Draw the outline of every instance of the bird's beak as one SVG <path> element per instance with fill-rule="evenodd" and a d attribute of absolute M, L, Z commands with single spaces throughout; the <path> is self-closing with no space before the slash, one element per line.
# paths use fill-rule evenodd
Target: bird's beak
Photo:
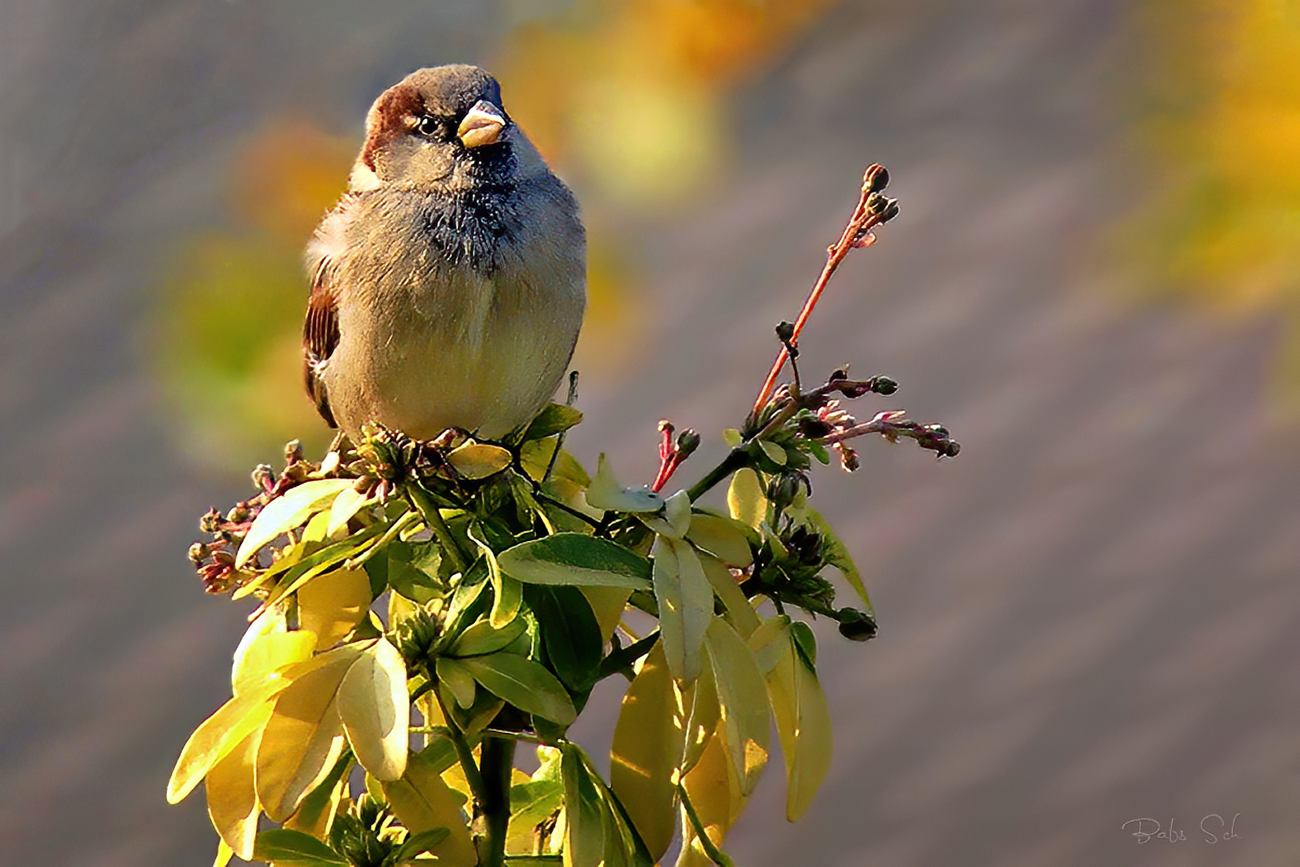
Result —
<path fill-rule="evenodd" d="M 500 109 L 487 100 L 480 100 L 469 111 L 458 127 L 457 134 L 465 147 L 472 148 L 497 142 L 506 122 Z"/>

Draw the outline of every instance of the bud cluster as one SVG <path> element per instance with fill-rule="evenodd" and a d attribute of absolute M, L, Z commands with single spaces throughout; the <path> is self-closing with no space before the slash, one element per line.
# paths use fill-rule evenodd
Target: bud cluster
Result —
<path fill-rule="evenodd" d="M 211 539 L 193 543 L 188 550 L 188 558 L 202 579 L 206 592 L 216 594 L 230 592 L 238 583 L 235 565 L 235 553 L 253 521 L 267 503 L 310 478 L 320 477 L 321 466 L 305 459 L 300 441 L 294 440 L 285 446 L 285 466 L 278 476 L 269 465 L 260 464 L 252 471 L 252 480 L 259 493 L 254 497 L 238 502 L 224 515 L 214 507 L 200 517 L 199 530 Z"/>

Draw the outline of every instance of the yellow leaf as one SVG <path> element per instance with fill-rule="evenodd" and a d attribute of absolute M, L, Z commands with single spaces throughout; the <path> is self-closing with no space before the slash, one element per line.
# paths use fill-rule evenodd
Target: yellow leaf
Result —
<path fill-rule="evenodd" d="M 462 478 L 474 480 L 485 478 L 498 472 L 510 465 L 512 459 L 509 451 L 499 446 L 469 441 L 445 455 L 448 462 Z"/>
<path fill-rule="evenodd" d="M 477 857 L 461 807 L 465 798 L 450 788 L 441 776 L 438 764 L 421 753 L 411 755 L 404 772 L 399 779 L 381 782 L 382 790 L 393 812 L 412 834 L 439 828 L 449 828 L 450 836 L 431 851 L 438 857 L 438 864 L 450 867 L 469 867 L 477 863 Z"/>
<path fill-rule="evenodd" d="M 557 444 L 555 438 L 528 441 L 520 447 L 521 463 L 526 473 L 533 481 L 541 482 L 555 452 Z M 564 480 L 572 488 L 585 489 L 591 480 L 577 460 L 567 451 L 561 450 L 551 470 L 551 480 Z"/>
<path fill-rule="evenodd" d="M 337 695 L 341 681 L 359 656 L 353 654 L 338 657 L 328 664 L 299 677 L 276 698 L 272 713 L 263 731 L 258 749 L 255 778 L 258 797 L 268 817 L 281 823 L 296 811 L 303 797 L 325 778 L 344 748 L 342 726 L 338 718 Z"/>
<path fill-rule="evenodd" d="M 683 779 L 683 786 L 710 840 L 720 847 L 726 835 L 743 809 L 745 801 L 728 755 L 725 732 L 720 727 L 714 737 L 710 738 L 698 763 Z M 704 853 L 698 842 L 694 842 L 695 834 L 690 823 L 685 821 L 686 834 L 681 854 L 676 867 L 707 867 L 713 863 Z"/>
<path fill-rule="evenodd" d="M 235 855 L 246 861 L 251 860 L 260 809 L 254 786 L 254 761 L 261 733 L 255 729 L 247 735 L 231 752 L 213 766 L 207 775 L 205 784 L 209 816 L 221 839 Z"/>
<path fill-rule="evenodd" d="M 306 545 L 321 545 L 327 541 L 327 531 L 329 524 L 331 508 L 317 513 L 309 520 L 298 535 L 298 540 Z"/>
<path fill-rule="evenodd" d="M 303 631 L 317 635 L 317 646 L 321 649 L 331 648 L 350 633 L 365 616 L 372 601 L 369 575 L 362 569 L 339 568 L 321 575 L 297 591 L 299 622 Z"/>
<path fill-rule="evenodd" d="M 218 844 L 217 853 L 214 859 L 213 867 L 227 867 L 231 859 L 234 855 L 233 851 L 224 841 L 219 839 Z"/>
<path fill-rule="evenodd" d="M 332 502 L 327 521 L 326 534 L 327 538 L 334 538 L 345 529 L 348 522 L 360 511 L 377 502 L 375 497 L 363 494 L 354 488 L 342 490 Z"/>
<path fill-rule="evenodd" d="M 653 861 L 658 861 L 667 850 L 675 831 L 678 772 L 683 750 L 683 711 L 680 697 L 666 663 L 660 641 L 654 645 L 626 692 L 616 724 L 611 751 L 610 785 L 648 848 Z"/>
<path fill-rule="evenodd" d="M 322 840 L 326 838 L 337 812 L 347 784 L 347 779 L 340 779 L 331 785 L 327 776 L 325 784 L 329 786 L 329 793 L 316 805 L 314 794 L 309 794 L 300 805 L 299 809 L 284 823 L 284 827 L 302 831 Z"/>
<path fill-rule="evenodd" d="M 742 637 L 747 639 L 759 625 L 759 618 L 730 569 L 714 556 L 702 555 L 701 560 L 705 573 L 716 595 L 722 602 L 728 618 L 735 629 Z"/>
<path fill-rule="evenodd" d="M 254 687 L 268 676 L 289 666 L 309 659 L 316 646 L 316 636 L 310 632 L 294 631 L 290 632 L 274 632 L 260 636 L 244 649 L 244 653 L 237 653 L 232 674 L 232 687 L 235 695 L 240 695 Z"/>
<path fill-rule="evenodd" d="M 779 661 L 766 679 L 769 700 L 779 736 L 787 773 L 787 819 L 795 822 L 803 815 L 829 769 L 832 755 L 832 738 L 831 721 L 824 694 L 815 675 L 798 655 L 792 636 L 787 628 L 782 639 L 783 647 Z"/>
<path fill-rule="evenodd" d="M 235 560 L 236 568 L 242 568 L 260 548 L 282 534 L 299 526 L 317 512 L 323 509 L 337 495 L 354 484 L 354 479 L 322 479 L 304 483 L 292 488 L 266 505 L 255 518 L 239 548 Z"/>
<path fill-rule="evenodd" d="M 730 513 L 733 518 L 757 530 L 766 518 L 767 501 L 761 476 L 754 470 L 744 467 L 734 474 L 728 490 L 728 504 Z"/>
<path fill-rule="evenodd" d="M 658 604 L 661 634 L 668 666 L 679 681 L 689 683 L 699 675 L 703 662 L 702 645 L 705 631 L 714 616 L 713 593 L 697 552 L 688 542 L 659 535 L 656 539 L 652 576 L 655 596 Z"/>
<path fill-rule="evenodd" d="M 275 698 L 295 680 L 316 669 L 330 664 L 341 656 L 356 655 L 363 645 L 344 646 L 292 665 L 267 677 L 241 694 L 228 701 L 196 729 L 183 748 L 169 782 L 167 796 L 169 803 L 177 803 L 185 797 L 216 762 L 221 760 L 250 732 L 261 727 L 270 716 Z"/>
<path fill-rule="evenodd" d="M 717 729 L 721 718 L 721 710 L 712 667 L 705 667 L 698 679 L 682 690 L 681 703 L 687 711 L 684 729 L 685 746 L 681 762 L 682 774 L 688 772 L 698 763 L 705 748 Z"/>
<path fill-rule="evenodd" d="M 274 677 L 229 700 L 198 727 L 185 744 L 174 768 L 167 789 L 167 802 L 174 804 L 185 798 L 214 765 L 226 756 L 252 732 L 260 728 L 270 716 L 273 698 L 289 685 L 289 681 L 279 677 Z"/>
<path fill-rule="evenodd" d="M 750 541 L 750 530 L 746 524 L 734 519 L 707 513 L 696 513 L 692 518 L 686 537 L 697 546 L 711 553 L 730 567 L 745 568 L 753 562 L 753 556 Z"/>
<path fill-rule="evenodd" d="M 742 795 L 748 796 L 757 784 L 768 759 L 770 727 L 767 694 L 763 676 L 748 645 L 724 619 L 714 618 L 706 633 L 705 644 L 713 671 L 730 758 Z"/>
<path fill-rule="evenodd" d="M 632 591 L 626 589 L 614 587 L 581 586 L 577 589 L 583 593 L 591 607 L 599 625 L 602 644 L 608 643 L 620 620 Z"/>
<path fill-rule="evenodd" d="M 349 741 L 360 764 L 372 775 L 381 781 L 398 779 L 402 774 L 407 762 L 410 705 L 408 696 L 405 664 L 398 650 L 382 637 L 359 657 L 344 677 L 338 692 L 339 713 Z"/>

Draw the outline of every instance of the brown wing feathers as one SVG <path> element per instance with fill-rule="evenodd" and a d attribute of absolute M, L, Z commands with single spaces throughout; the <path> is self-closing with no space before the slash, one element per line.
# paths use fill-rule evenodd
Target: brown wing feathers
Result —
<path fill-rule="evenodd" d="M 326 283 L 327 263 L 322 261 L 313 278 L 304 325 L 303 339 L 304 353 L 304 373 L 306 389 L 321 415 L 331 428 L 336 428 L 337 424 L 330 408 L 325 386 L 318 373 L 318 367 L 329 359 L 339 341 L 339 330 L 336 299 Z"/>

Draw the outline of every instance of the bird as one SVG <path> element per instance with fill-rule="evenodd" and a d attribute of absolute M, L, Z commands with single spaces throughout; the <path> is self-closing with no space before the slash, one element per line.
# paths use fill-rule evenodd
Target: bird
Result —
<path fill-rule="evenodd" d="M 364 142 L 351 171 L 346 192 L 321 221 L 306 249 L 306 268 L 311 287 L 303 330 L 305 388 L 324 420 L 357 444 L 368 426 L 376 423 L 419 440 L 432 440 L 451 428 L 494 441 L 527 423 L 550 401 L 569 364 L 582 323 L 586 300 L 586 238 L 576 199 L 505 110 L 498 82 L 483 69 L 465 64 L 418 69 L 382 93 L 368 111 Z"/>

